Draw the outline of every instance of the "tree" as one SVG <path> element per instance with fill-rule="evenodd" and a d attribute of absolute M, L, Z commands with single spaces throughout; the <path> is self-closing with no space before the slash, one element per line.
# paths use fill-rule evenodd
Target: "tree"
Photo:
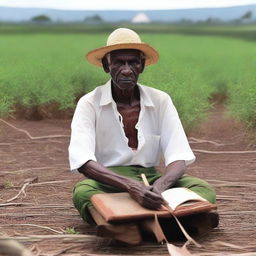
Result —
<path fill-rule="evenodd" d="M 43 23 L 52 21 L 51 20 L 48 16 L 44 15 L 37 15 L 39 16 L 34 16 L 31 20 L 31 21 L 36 22 Z"/>
<path fill-rule="evenodd" d="M 248 11 L 243 15 L 241 16 L 241 20 L 250 20 L 252 17 L 252 13 L 253 15 L 252 11 Z"/>
<path fill-rule="evenodd" d="M 85 22 L 91 24 L 100 24 L 104 22 L 104 21 L 100 15 L 92 15 L 94 16 L 89 16 L 84 19 Z"/>

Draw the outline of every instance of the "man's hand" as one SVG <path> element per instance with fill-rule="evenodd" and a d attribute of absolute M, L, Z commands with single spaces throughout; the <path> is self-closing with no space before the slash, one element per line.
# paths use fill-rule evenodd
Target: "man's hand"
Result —
<path fill-rule="evenodd" d="M 137 202 L 144 207 L 155 210 L 160 209 L 162 204 L 166 204 L 160 193 L 154 188 L 158 187 L 155 183 L 151 186 L 147 186 L 140 182 L 124 176 L 118 174 L 105 167 L 98 163 L 94 161 L 90 160 L 78 170 L 86 176 L 86 177 L 94 179 L 105 184 L 107 184 L 120 189 L 122 191 L 127 191 L 131 196 Z M 163 183 L 158 183 L 161 184 Z"/>
<path fill-rule="evenodd" d="M 131 197 L 141 205 L 146 208 L 148 208 L 154 210 L 158 210 L 162 207 L 160 206 L 166 203 L 165 202 L 161 195 L 152 191 L 153 187 L 154 186 L 146 186 L 143 184 L 139 182 L 134 183 L 130 185 L 128 191 Z"/>

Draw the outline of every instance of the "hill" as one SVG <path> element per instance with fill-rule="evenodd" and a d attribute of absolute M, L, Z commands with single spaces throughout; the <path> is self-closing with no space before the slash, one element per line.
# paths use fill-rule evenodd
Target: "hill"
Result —
<path fill-rule="evenodd" d="M 195 21 L 205 20 L 209 18 L 218 19 L 225 21 L 227 21 L 239 18 L 243 15 L 248 11 L 252 11 L 253 15 L 252 18 L 255 19 L 256 9 L 256 5 L 245 5 L 247 6 L 242 6 L 219 8 L 211 8 L 189 9 L 165 10 L 156 10 L 148 11 L 140 10 L 134 11 L 120 10 L 104 11 L 96 10 L 92 11 L 84 10 L 63 10 L 51 9 L 29 8 L 24 8 L 0 7 L 0 21 L 10 21 L 14 22 L 27 21 L 31 20 L 32 17 L 43 14 L 48 16 L 54 21 L 72 22 L 76 22 L 83 21 L 87 17 L 95 15 L 100 15 L 104 21 L 110 22 L 123 21 L 130 21 L 138 12 L 143 12 L 149 17 L 151 21 L 172 22 L 178 21 L 182 19 L 187 19 Z"/>

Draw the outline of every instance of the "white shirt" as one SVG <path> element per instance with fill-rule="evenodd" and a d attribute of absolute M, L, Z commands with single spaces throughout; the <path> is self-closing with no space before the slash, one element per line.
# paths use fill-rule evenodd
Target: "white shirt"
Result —
<path fill-rule="evenodd" d="M 76 170 L 89 160 L 94 160 L 107 167 L 116 166 L 121 166 L 138 165 L 146 167 L 152 167 L 159 164 L 161 153 L 164 157 L 166 166 L 171 163 L 177 160 L 185 160 L 187 165 L 191 163 L 195 160 L 195 156 L 191 150 L 177 112 L 169 95 L 159 90 L 145 86 L 139 84 L 140 98 L 140 106 L 141 108 L 138 121 L 135 127 L 138 132 L 138 148 L 134 151 L 128 145 L 128 141 L 123 128 L 122 117 L 118 111 L 116 104 L 112 97 L 111 88 L 111 80 L 104 85 L 100 86 L 84 96 L 78 102 L 71 125 L 72 129 L 69 150 L 69 157 L 71 170 Z"/>

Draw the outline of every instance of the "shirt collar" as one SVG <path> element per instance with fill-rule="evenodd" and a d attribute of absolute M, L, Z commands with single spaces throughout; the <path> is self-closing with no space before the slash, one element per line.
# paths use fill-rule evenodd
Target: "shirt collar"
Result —
<path fill-rule="evenodd" d="M 112 94 L 111 89 L 111 80 L 109 80 L 106 84 L 102 86 L 101 91 L 101 95 L 100 106 L 106 105 L 112 102 L 113 102 Z"/>
<path fill-rule="evenodd" d="M 147 87 L 144 86 L 140 84 L 138 84 L 138 85 L 140 92 L 141 104 L 144 104 L 144 106 L 153 107 L 154 107 L 154 104 L 151 99 L 146 89 Z"/>
<path fill-rule="evenodd" d="M 109 80 L 106 84 L 102 86 L 101 93 L 102 91 L 100 102 L 100 106 L 106 105 L 110 103 L 113 103 L 113 99 L 111 89 L 111 80 Z M 139 90 L 140 90 L 141 104 L 143 104 L 145 106 L 154 107 L 154 105 L 149 95 L 144 87 L 140 84 L 138 84 Z"/>

